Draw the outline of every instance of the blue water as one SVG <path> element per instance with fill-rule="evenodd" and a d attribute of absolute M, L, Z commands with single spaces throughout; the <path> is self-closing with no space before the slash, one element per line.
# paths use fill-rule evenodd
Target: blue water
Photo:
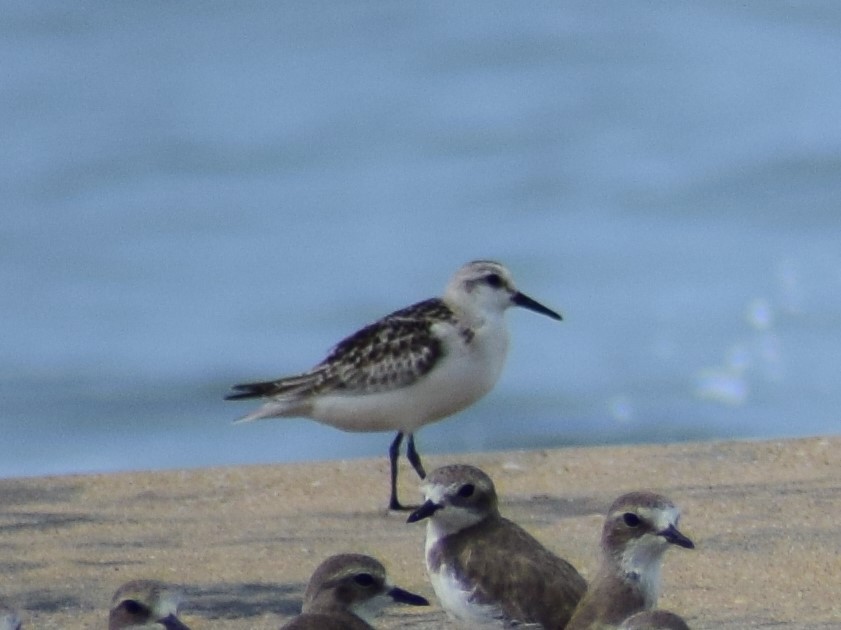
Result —
<path fill-rule="evenodd" d="M 234 427 L 230 421 L 254 406 L 221 401 L 231 383 L 284 375 L 311 367 L 338 339 L 391 310 L 439 293 L 455 268 L 476 257 L 505 261 L 523 291 L 565 314 L 561 324 L 520 309 L 509 312 L 512 350 L 497 389 L 470 409 L 418 434 L 421 453 L 592 443 L 839 433 L 841 400 L 841 5 L 835 2 L 538 3 L 430 2 L 172 3 L 44 2 L 6 1 L 0 21 L 0 290 L 0 425 L 5 443 L 0 476 L 231 464 L 384 455 L 391 435 L 348 434 L 295 418 Z"/>

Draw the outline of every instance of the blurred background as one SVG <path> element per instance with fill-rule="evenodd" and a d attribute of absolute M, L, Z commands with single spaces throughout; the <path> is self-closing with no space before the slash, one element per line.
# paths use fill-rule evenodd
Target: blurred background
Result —
<path fill-rule="evenodd" d="M 513 346 L 498 387 L 473 407 L 417 436 L 421 453 L 632 442 L 838 434 L 841 396 L 841 4 L 834 2 L 464 2 L 137 3 L 8 1 L 0 21 L 0 214 L 0 425 L 7 454 L 0 461 L 0 476 L 202 466 L 385 455 L 391 434 L 346 434 L 301 418 L 232 426 L 257 405 L 222 401 L 231 384 L 286 375 L 312 367 L 343 336 L 395 309 L 440 293 L 453 271 L 472 258 L 495 258 L 508 265 L 523 291 L 565 315 L 561 324 L 518 308 L 508 312 Z"/>

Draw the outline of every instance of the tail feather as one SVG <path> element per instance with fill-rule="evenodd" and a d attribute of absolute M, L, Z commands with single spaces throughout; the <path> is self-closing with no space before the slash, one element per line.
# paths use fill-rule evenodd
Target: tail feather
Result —
<path fill-rule="evenodd" d="M 319 372 L 314 371 L 299 375 L 283 378 L 279 380 L 238 384 L 232 387 L 233 393 L 226 395 L 225 400 L 240 400 L 256 398 L 276 397 L 280 396 L 287 397 L 293 397 L 300 396 L 318 385 L 322 377 Z"/>
<path fill-rule="evenodd" d="M 312 385 L 313 379 L 312 375 L 307 374 L 274 381 L 255 382 L 233 385 L 231 393 L 225 396 L 225 400 L 231 400 L 264 399 L 264 403 L 259 409 L 235 421 L 235 423 L 246 422 L 266 418 L 287 417 L 291 415 L 306 415 L 307 405 L 304 394 Z"/>

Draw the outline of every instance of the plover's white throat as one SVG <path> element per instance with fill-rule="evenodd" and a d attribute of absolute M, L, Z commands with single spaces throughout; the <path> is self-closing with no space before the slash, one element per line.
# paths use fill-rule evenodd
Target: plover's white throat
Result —
<path fill-rule="evenodd" d="M 489 392 L 498 380 L 508 349 L 508 334 L 503 315 L 510 306 L 521 306 L 559 320 L 561 316 L 515 289 L 510 271 L 497 262 L 476 261 L 463 266 L 449 282 L 442 297 L 423 301 L 393 313 L 367 326 L 340 342 L 323 361 L 306 373 L 272 381 L 236 385 L 227 400 L 265 398 L 263 406 L 239 421 L 278 417 L 307 417 L 346 431 L 398 431 L 389 450 L 391 469 L 390 509 L 403 509 L 397 498 L 398 459 L 402 440 L 407 437 L 407 457 L 421 479 L 426 475 L 414 443 L 414 432 L 421 427 L 462 410 Z"/>
<path fill-rule="evenodd" d="M 516 624 L 538 624 L 546 628 L 563 628 L 586 589 L 586 583 L 573 566 L 548 550 L 523 529 L 498 514 L 496 491 L 491 480 L 481 469 L 466 465 L 451 465 L 433 470 L 423 483 L 426 502 L 409 516 L 409 523 L 428 518 L 426 538 L 426 564 L 433 587 L 442 606 L 450 616 L 470 624 L 494 627 L 510 627 Z"/>
<path fill-rule="evenodd" d="M 664 610 L 647 610 L 635 614 L 626 620 L 619 626 L 619 630 L 690 630 L 686 622 L 679 616 L 672 612 Z"/>
<path fill-rule="evenodd" d="M 672 544 L 689 549 L 695 548 L 693 542 L 678 530 L 679 510 L 667 497 L 649 492 L 634 492 L 619 497 L 610 508 L 602 532 L 601 543 L 603 558 L 601 565 L 575 612 L 567 630 L 588 630 L 616 628 L 626 619 L 639 611 L 653 609 L 656 605 L 659 594 L 660 570 L 664 553 Z"/>
<path fill-rule="evenodd" d="M 178 609 L 183 599 L 183 593 L 176 587 L 153 580 L 133 580 L 119 587 L 112 598 L 108 630 L 119 630 L 131 628 L 155 630 L 190 630 L 177 616 Z"/>
<path fill-rule="evenodd" d="M 373 628 L 368 622 L 385 606 L 395 602 L 418 606 L 426 606 L 430 603 L 424 598 L 389 584 L 384 566 L 372 557 L 359 554 L 340 554 L 326 559 L 316 570 L 310 580 L 304 595 L 302 614 L 283 626 L 281 630 L 368 630 Z"/>

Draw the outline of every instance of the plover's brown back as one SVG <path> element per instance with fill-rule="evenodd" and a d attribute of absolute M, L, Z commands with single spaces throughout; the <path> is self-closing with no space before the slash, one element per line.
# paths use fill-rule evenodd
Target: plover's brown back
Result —
<path fill-rule="evenodd" d="M 551 552 L 523 529 L 499 514 L 495 489 L 489 477 L 477 468 L 465 465 L 439 467 L 422 483 L 427 501 L 409 517 L 412 522 L 427 518 L 426 563 L 431 582 L 441 604 L 450 616 L 465 622 L 483 625 L 539 624 L 548 628 L 562 628 L 567 622 L 586 588 L 585 581 L 571 564 Z"/>

